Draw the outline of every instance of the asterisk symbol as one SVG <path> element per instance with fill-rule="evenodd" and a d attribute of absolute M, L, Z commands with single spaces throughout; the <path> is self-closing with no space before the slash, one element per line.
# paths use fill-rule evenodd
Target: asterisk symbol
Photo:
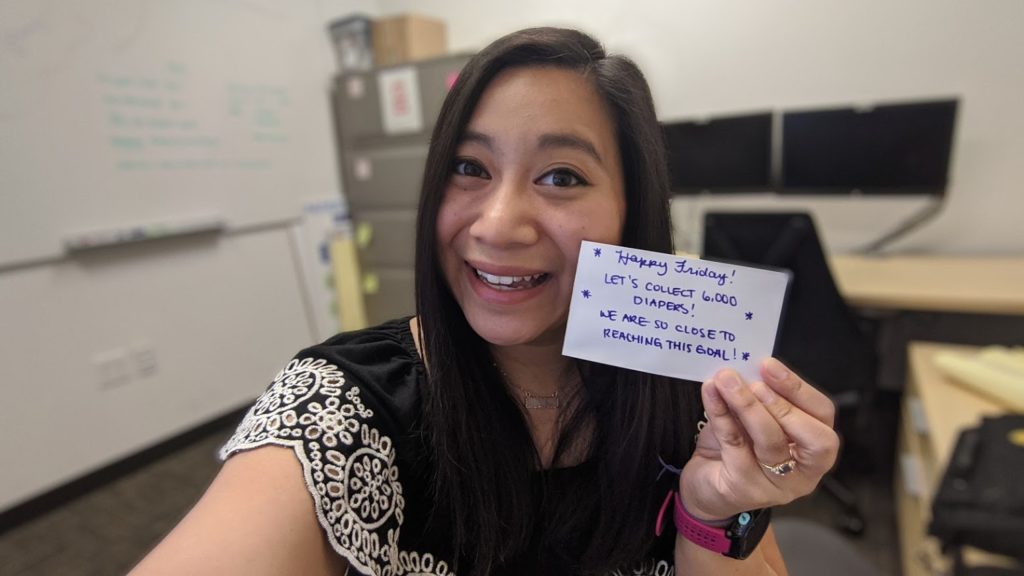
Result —
<path fill-rule="evenodd" d="M 586 290 L 582 290 L 582 295 L 585 299 L 589 299 L 591 297 L 591 293 L 590 291 L 585 289 Z"/>
<path fill-rule="evenodd" d="M 599 247 L 595 248 L 594 247 L 593 252 L 595 257 L 600 257 L 601 255 L 601 248 Z"/>
<path fill-rule="evenodd" d="M 750 357 L 750 353 L 749 352 L 746 352 L 742 353 L 742 358 L 744 361 L 748 361 Z"/>
<path fill-rule="evenodd" d="M 753 313 L 751 312 L 746 312 L 745 315 L 746 320 L 752 320 L 753 316 Z"/>

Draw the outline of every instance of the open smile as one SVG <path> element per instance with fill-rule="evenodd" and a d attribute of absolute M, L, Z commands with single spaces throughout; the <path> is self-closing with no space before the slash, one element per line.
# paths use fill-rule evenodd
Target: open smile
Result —
<path fill-rule="evenodd" d="M 508 275 L 508 276 L 492 274 L 473 268 L 476 277 L 489 287 L 499 290 L 503 290 L 507 291 L 528 289 L 541 285 L 550 278 L 550 274 L 546 273 L 540 273 L 522 276 L 518 276 Z"/>

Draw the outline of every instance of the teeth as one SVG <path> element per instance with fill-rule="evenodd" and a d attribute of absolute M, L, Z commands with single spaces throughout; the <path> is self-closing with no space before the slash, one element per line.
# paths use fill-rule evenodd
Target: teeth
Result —
<path fill-rule="evenodd" d="M 531 284 L 546 275 L 542 273 L 526 276 L 502 276 L 490 274 L 479 270 L 475 270 L 477 276 L 487 283 L 492 285 L 510 288 L 514 285 Z"/>

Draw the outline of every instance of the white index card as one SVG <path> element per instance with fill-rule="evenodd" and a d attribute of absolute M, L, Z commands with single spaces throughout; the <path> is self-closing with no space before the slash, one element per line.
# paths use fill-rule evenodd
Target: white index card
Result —
<path fill-rule="evenodd" d="M 762 360 L 772 355 L 790 276 L 787 272 L 729 264 L 592 242 L 582 241 L 563 350 L 568 356 L 681 379 L 704 381 L 721 368 L 731 367 L 749 382 L 760 379 L 759 367 Z"/>

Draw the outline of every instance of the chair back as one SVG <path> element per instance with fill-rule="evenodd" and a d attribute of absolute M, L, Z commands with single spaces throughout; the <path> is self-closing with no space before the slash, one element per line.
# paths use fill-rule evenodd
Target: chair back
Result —
<path fill-rule="evenodd" d="M 815 386 L 835 396 L 847 392 L 867 393 L 874 387 L 876 356 L 873 343 L 866 335 L 836 287 L 813 220 L 808 213 L 760 213 L 710 212 L 705 215 L 703 255 L 706 259 L 783 268 L 793 273 L 775 354 Z"/>

